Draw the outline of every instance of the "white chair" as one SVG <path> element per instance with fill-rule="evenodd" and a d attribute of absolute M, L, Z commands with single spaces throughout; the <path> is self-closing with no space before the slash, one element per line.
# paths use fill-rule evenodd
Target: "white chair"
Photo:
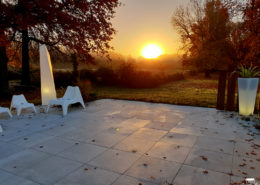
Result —
<path fill-rule="evenodd" d="M 55 100 L 50 100 L 47 108 L 46 112 L 48 112 L 51 105 L 61 105 L 62 107 L 63 112 L 63 116 L 67 115 L 67 112 L 69 105 L 77 103 L 80 103 L 85 110 L 85 105 L 79 88 L 78 86 L 72 87 L 73 86 L 68 86 L 64 95 L 62 98 L 54 99 Z"/>
<path fill-rule="evenodd" d="M 9 109 L 9 108 L 0 107 L 0 113 L 8 113 L 11 118 L 12 116 L 12 115 Z"/>
<path fill-rule="evenodd" d="M 23 94 L 20 95 L 13 95 L 11 104 L 10 109 L 11 111 L 14 107 L 17 111 L 17 115 L 20 116 L 22 109 L 31 108 L 33 109 L 36 114 L 36 110 L 35 107 L 33 103 L 28 103 Z"/>

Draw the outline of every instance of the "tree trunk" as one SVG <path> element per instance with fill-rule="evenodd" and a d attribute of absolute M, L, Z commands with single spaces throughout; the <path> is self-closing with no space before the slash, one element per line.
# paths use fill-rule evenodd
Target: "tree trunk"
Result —
<path fill-rule="evenodd" d="M 77 57 L 75 53 L 73 53 L 71 57 L 73 66 L 73 75 L 76 80 L 77 80 L 79 75 L 78 70 L 78 64 L 79 66 L 77 59 Z"/>
<path fill-rule="evenodd" d="M 6 53 L 6 48 L 5 46 L 1 46 L 0 49 L 0 99 L 1 97 L 5 97 L 10 94 L 9 90 L 8 75 L 8 70 L 7 65 L 8 59 Z"/>
<path fill-rule="evenodd" d="M 227 110 L 231 111 L 235 111 L 236 109 L 234 105 L 235 105 L 235 94 L 236 86 L 238 75 L 236 74 L 231 74 L 231 75 L 228 80 L 228 85 L 227 100 Z"/>
<path fill-rule="evenodd" d="M 225 106 L 225 93 L 226 83 L 226 79 L 227 73 L 225 71 L 221 71 L 219 74 L 218 88 L 217 103 L 217 107 L 215 107 L 219 110 L 224 110 Z"/>
<path fill-rule="evenodd" d="M 30 85 L 30 73 L 29 56 L 29 43 L 28 30 L 23 30 L 22 33 L 22 85 Z"/>
<path fill-rule="evenodd" d="M 211 78 L 211 71 L 210 70 L 206 70 L 205 73 L 205 77 L 207 78 Z"/>

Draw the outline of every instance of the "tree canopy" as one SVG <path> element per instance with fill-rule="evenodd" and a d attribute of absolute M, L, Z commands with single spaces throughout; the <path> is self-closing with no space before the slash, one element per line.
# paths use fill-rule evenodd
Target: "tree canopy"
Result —
<path fill-rule="evenodd" d="M 220 0 L 209 0 L 202 4 L 201 1 L 193 0 L 190 6 L 185 8 L 184 7 L 180 7 L 176 10 L 172 20 L 174 26 L 177 30 L 182 38 L 183 48 L 185 52 L 183 63 L 185 65 L 195 66 L 198 69 L 202 71 L 207 72 L 211 70 L 220 70 L 227 69 L 231 62 L 228 57 L 230 48 L 229 38 L 231 30 L 230 18 L 228 10 Z"/>
<path fill-rule="evenodd" d="M 23 59 L 23 66 L 26 65 L 25 75 L 29 75 L 29 66 L 28 45 L 30 41 L 34 41 L 38 43 L 45 44 L 58 48 L 62 50 L 67 49 L 71 52 L 76 52 L 82 56 L 89 57 L 92 52 L 99 52 L 104 54 L 110 47 L 109 42 L 115 32 L 114 28 L 112 27 L 111 20 L 114 16 L 115 10 L 120 4 L 118 0 L 84 0 L 80 1 L 76 0 L 2 0 L 0 6 L 1 16 L 0 23 L 2 36 L 13 36 L 14 40 L 22 41 Z"/>

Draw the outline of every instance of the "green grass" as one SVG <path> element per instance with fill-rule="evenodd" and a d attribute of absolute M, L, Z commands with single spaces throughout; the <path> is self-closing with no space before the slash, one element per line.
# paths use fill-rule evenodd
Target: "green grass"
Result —
<path fill-rule="evenodd" d="M 185 105 L 207 107 L 216 107 L 217 93 L 217 80 L 193 79 L 184 80 L 167 84 L 160 87 L 148 89 L 141 89 L 121 88 L 117 87 L 97 86 L 94 87 L 93 91 L 96 95 L 98 99 L 106 98 L 128 100 L 135 100 L 149 102 L 163 103 L 181 105 Z"/>

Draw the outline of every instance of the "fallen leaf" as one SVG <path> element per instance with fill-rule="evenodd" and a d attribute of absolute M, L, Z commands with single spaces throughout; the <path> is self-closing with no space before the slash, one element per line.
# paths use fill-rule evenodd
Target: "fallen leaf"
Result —
<path fill-rule="evenodd" d="M 163 157 L 163 159 L 166 159 L 168 157 Z"/>
<path fill-rule="evenodd" d="M 132 150 L 132 153 L 136 153 L 137 151 L 136 150 Z"/>
<path fill-rule="evenodd" d="M 88 171 L 88 168 L 84 168 L 85 171 Z"/>
<path fill-rule="evenodd" d="M 142 165 L 145 167 L 149 166 L 145 163 Z"/>
<path fill-rule="evenodd" d="M 254 167 L 250 167 L 250 169 L 254 170 L 256 168 Z"/>
<path fill-rule="evenodd" d="M 13 166 L 13 168 L 16 168 L 16 166 Z"/>
<path fill-rule="evenodd" d="M 207 157 L 203 156 L 199 156 L 203 159 L 201 160 L 207 161 L 208 160 Z"/>
<path fill-rule="evenodd" d="M 150 176 L 151 179 L 155 179 L 155 177 L 154 176 Z"/>
<path fill-rule="evenodd" d="M 75 145 L 78 145 L 80 143 L 76 142 Z"/>
<path fill-rule="evenodd" d="M 247 165 L 244 163 L 239 165 L 241 167 L 243 167 Z"/>
<path fill-rule="evenodd" d="M 245 172 L 242 172 L 243 175 L 249 175 Z"/>
<path fill-rule="evenodd" d="M 28 140 L 28 138 L 24 138 L 24 140 Z"/>
<path fill-rule="evenodd" d="M 93 139 L 92 142 L 95 142 L 95 139 Z"/>
<path fill-rule="evenodd" d="M 43 148 L 45 146 L 41 146 L 38 148 Z"/>
<path fill-rule="evenodd" d="M 233 176 L 234 174 L 232 172 L 227 174 L 230 176 Z"/>
<path fill-rule="evenodd" d="M 203 171 L 204 174 L 208 174 L 208 171 L 206 170 Z"/>

